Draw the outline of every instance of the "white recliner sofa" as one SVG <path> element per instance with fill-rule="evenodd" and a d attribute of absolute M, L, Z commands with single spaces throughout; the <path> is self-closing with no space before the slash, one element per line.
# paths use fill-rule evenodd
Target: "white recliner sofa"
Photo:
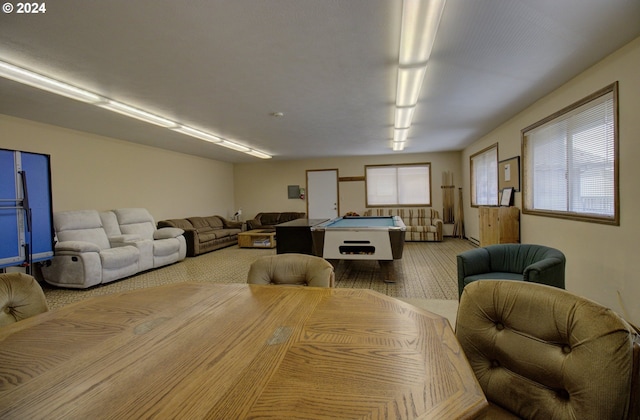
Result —
<path fill-rule="evenodd" d="M 121 243 L 132 242 L 141 252 L 140 271 L 156 268 L 183 260 L 186 256 L 186 241 L 183 235 L 184 229 L 170 227 L 156 228 L 156 223 L 152 215 L 144 208 L 124 208 L 100 213 L 107 235 L 112 238 L 112 242 L 116 247 Z"/>
<path fill-rule="evenodd" d="M 42 266 L 42 275 L 45 282 L 58 286 L 72 288 L 86 288 L 124 278 L 146 270 L 177 262 L 186 257 L 186 243 L 181 229 L 172 228 L 156 230 L 152 216 L 144 209 L 122 209 L 105 212 L 90 210 L 68 211 L 54 213 L 54 224 L 57 240 L 54 258 Z M 124 224 L 119 224 L 119 213 Z"/>

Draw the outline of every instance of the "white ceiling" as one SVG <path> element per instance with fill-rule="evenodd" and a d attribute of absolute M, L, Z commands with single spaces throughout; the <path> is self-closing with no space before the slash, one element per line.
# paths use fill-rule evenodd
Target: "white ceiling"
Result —
<path fill-rule="evenodd" d="M 161 0 L 48 0 L 46 14 L 24 15 L 0 13 L 0 59 L 45 74 L 105 96 L 272 154 L 276 160 L 322 157 L 448 151 L 461 149 L 617 49 L 640 35 L 640 0 L 447 0 L 405 151 L 391 152 L 401 10 L 401 0 L 190 0 L 186 2 Z M 0 78 L 0 113 L 229 162 L 253 162 L 256 158 L 116 114 L 98 107 L 63 98 Z M 271 117 L 271 112 L 284 112 L 284 118 Z"/>

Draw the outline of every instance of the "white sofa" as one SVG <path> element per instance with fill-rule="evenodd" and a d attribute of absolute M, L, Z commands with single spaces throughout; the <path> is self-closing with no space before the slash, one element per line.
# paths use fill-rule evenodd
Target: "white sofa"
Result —
<path fill-rule="evenodd" d="M 183 260 L 186 256 L 186 241 L 183 235 L 184 229 L 170 227 L 156 228 L 156 223 L 150 213 L 145 208 L 125 208 L 99 213 L 108 236 L 114 246 L 133 241 L 133 245 L 141 251 L 140 271 L 156 268 Z"/>
<path fill-rule="evenodd" d="M 57 240 L 54 258 L 42 266 L 42 275 L 45 282 L 58 286 L 72 288 L 86 288 L 130 276 L 139 272 L 180 261 L 186 257 L 186 243 L 180 228 L 156 229 L 153 218 L 146 209 L 119 209 L 100 213 L 96 210 L 67 211 L 54 213 L 54 225 Z"/>

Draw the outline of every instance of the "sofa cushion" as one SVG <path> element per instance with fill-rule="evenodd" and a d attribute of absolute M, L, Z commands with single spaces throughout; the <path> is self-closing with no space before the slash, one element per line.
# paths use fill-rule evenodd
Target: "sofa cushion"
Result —
<path fill-rule="evenodd" d="M 220 217 L 216 216 L 209 216 L 204 218 L 206 222 L 211 228 L 216 229 L 220 229 L 224 227 L 224 224 Z"/>
<path fill-rule="evenodd" d="M 281 213 L 277 212 L 268 212 L 266 213 L 260 213 L 260 215 L 259 219 L 262 225 L 274 225 L 279 223 Z"/>
<path fill-rule="evenodd" d="M 304 213 L 294 212 L 281 212 L 279 218 L 278 223 L 284 223 L 289 221 L 298 219 L 304 217 Z"/>
<path fill-rule="evenodd" d="M 78 211 L 67 211 L 54 213 L 54 223 L 58 241 L 62 242 L 71 241 L 79 241 L 90 242 L 98 246 L 101 250 L 110 248 L 110 244 L 106 232 L 103 227 L 99 213 L 95 210 L 80 210 Z"/>
<path fill-rule="evenodd" d="M 140 255 L 138 249 L 133 246 L 124 246 L 104 250 L 100 252 L 100 256 L 103 269 L 116 269 L 130 266 L 138 263 Z"/>
<path fill-rule="evenodd" d="M 156 229 L 155 221 L 149 212 L 143 208 L 124 208 L 113 210 L 117 217 L 118 223 L 120 226 L 120 231 L 124 234 L 138 234 L 143 239 L 153 239 L 153 235 Z"/>
<path fill-rule="evenodd" d="M 118 237 L 122 235 L 118 222 L 117 218 L 115 213 L 111 211 L 105 211 L 99 213 L 103 226 L 109 238 L 114 237 Z"/>
<path fill-rule="evenodd" d="M 203 217 L 191 217 L 187 219 L 199 233 L 212 231 L 213 228 L 209 225 L 208 221 Z"/>
<path fill-rule="evenodd" d="M 213 241 L 218 238 L 217 237 L 216 232 L 217 231 L 211 230 L 210 231 L 198 234 L 199 243 L 204 243 L 208 242 Z"/>
<path fill-rule="evenodd" d="M 215 230 L 215 232 L 216 238 L 220 238 L 227 237 L 232 235 L 236 235 L 241 231 L 238 229 L 217 229 L 219 230 Z"/>

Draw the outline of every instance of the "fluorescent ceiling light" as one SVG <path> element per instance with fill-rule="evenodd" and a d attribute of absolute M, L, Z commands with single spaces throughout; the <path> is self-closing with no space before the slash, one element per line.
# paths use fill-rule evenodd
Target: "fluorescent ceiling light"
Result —
<path fill-rule="evenodd" d="M 404 148 L 405 142 L 393 142 L 393 151 L 402 151 Z"/>
<path fill-rule="evenodd" d="M 265 153 L 261 152 L 257 150 L 252 149 L 248 152 L 245 153 L 264 159 L 269 159 L 273 156 L 271 156 Z"/>
<path fill-rule="evenodd" d="M 0 60 L 0 76 L 24 84 L 40 89 L 83 102 L 96 103 L 103 101 L 105 99 L 98 95 L 56 80 L 13 65 Z"/>
<path fill-rule="evenodd" d="M 151 113 L 104 97 L 17 66 L 0 61 L 0 76 L 17 82 L 73 99 L 93 104 L 129 117 L 170 129 L 191 136 L 264 159 L 270 159 L 271 155 L 228 141 L 209 133 L 179 124 L 173 121 Z"/>
<path fill-rule="evenodd" d="M 394 136 L 393 141 L 396 142 L 402 142 L 406 141 L 408 134 L 409 129 L 394 129 Z"/>
<path fill-rule="evenodd" d="M 406 107 L 415 106 L 417 102 L 426 70 L 426 67 L 419 67 L 415 68 L 399 68 L 398 73 L 397 95 L 396 102 L 396 106 L 401 107 Z"/>
<path fill-rule="evenodd" d="M 400 46 L 399 62 L 400 66 L 420 64 L 426 65 L 432 50 L 438 28 L 444 8 L 445 0 L 404 0 L 403 4 L 402 21 L 402 28 Z"/>
<path fill-rule="evenodd" d="M 218 137 L 202 131 L 186 126 L 181 125 L 173 129 L 174 131 L 207 141 L 214 143 L 218 143 L 222 142 L 222 139 Z"/>
<path fill-rule="evenodd" d="M 443 12 L 446 0 L 403 0 L 403 5 L 399 51 L 395 117 L 394 126 L 398 128 L 409 128 L 413 117 L 414 107 L 417 103 L 426 71 L 426 67 L 431 53 Z M 396 137 L 399 133 L 395 132 L 394 137 L 393 150 L 403 150 L 405 135 L 402 142 L 398 142 Z"/>
<path fill-rule="evenodd" d="M 99 106 L 112 111 L 153 124 L 163 127 L 170 128 L 176 127 L 178 124 L 175 122 L 148 112 L 130 106 L 122 103 L 110 100 L 106 102 L 97 105 Z"/>
<path fill-rule="evenodd" d="M 394 128 L 410 128 L 411 124 L 415 107 L 397 107 L 395 110 L 395 119 Z"/>
<path fill-rule="evenodd" d="M 238 151 L 245 152 L 245 153 L 250 151 L 251 149 L 245 146 L 240 145 L 236 143 L 226 140 L 222 140 L 222 142 L 216 144 Z"/>

